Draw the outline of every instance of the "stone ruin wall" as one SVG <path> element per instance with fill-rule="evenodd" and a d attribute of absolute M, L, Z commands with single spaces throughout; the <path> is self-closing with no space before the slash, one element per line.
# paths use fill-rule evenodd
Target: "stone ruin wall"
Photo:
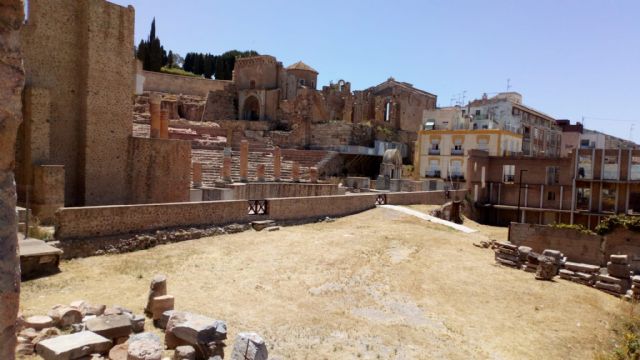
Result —
<path fill-rule="evenodd" d="M 16 192 L 13 169 L 15 161 L 14 150 L 18 129 L 22 120 L 22 92 L 24 84 L 24 76 L 19 32 L 24 18 L 24 8 L 21 0 L 5 0 L 0 7 L 0 76 L 1 80 L 0 85 L 0 358 L 10 360 L 15 359 L 16 333 L 16 320 L 19 309 L 20 281 L 20 265 L 17 253 L 17 222 L 15 209 L 16 201 Z"/>
<path fill-rule="evenodd" d="M 196 77 L 176 75 L 146 71 L 141 71 L 144 78 L 144 91 L 150 91 L 174 94 L 193 95 L 202 97 L 206 97 L 209 92 L 221 91 L 233 85 L 232 81 L 224 80 L 215 80 Z"/>

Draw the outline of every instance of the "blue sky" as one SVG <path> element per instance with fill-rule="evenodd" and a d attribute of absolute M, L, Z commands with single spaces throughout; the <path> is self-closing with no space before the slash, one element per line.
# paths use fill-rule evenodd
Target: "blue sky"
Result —
<path fill-rule="evenodd" d="M 245 50 L 250 49 L 275 56 L 286 65 L 301 60 L 319 70 L 319 85 L 340 79 L 350 80 L 353 89 L 362 89 L 379 83 L 391 76 L 438 95 L 438 106 L 448 106 L 465 91 L 467 100 L 506 90 L 510 78 L 511 89 L 523 94 L 525 104 L 556 117 L 579 121 L 586 116 L 586 126 L 628 139 L 631 125 L 635 124 L 633 141 L 640 142 L 640 117 L 635 106 L 640 100 L 640 0 L 548 0 L 492 1 L 432 0 L 428 1 L 268 0 L 217 1 L 115 0 L 120 5 L 133 5 L 136 10 L 136 43 L 148 34 L 152 18 L 156 17 L 157 33 L 164 46 L 183 55 L 189 51 L 219 53 L 232 49 Z"/>

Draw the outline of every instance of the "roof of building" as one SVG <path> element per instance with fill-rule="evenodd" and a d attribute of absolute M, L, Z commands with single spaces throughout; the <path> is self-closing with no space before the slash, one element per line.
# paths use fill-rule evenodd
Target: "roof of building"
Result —
<path fill-rule="evenodd" d="M 317 71 L 308 65 L 301 61 L 299 61 L 287 67 L 286 69 L 291 70 L 301 70 L 310 71 L 315 73 L 318 74 L 318 71 Z"/>
<path fill-rule="evenodd" d="M 410 83 L 402 82 L 395 80 L 392 76 L 384 82 L 373 87 L 374 91 L 379 91 L 388 86 L 394 86 L 405 89 L 405 90 L 436 98 L 436 95 L 420 89 L 416 88 Z"/>

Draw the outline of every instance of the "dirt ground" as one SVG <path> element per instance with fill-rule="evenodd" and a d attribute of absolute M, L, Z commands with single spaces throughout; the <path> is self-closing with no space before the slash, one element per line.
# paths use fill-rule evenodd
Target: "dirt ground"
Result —
<path fill-rule="evenodd" d="M 481 232 L 468 235 L 388 209 L 379 208 L 333 221 L 289 227 L 273 232 L 246 232 L 172 244 L 134 253 L 87 258 L 63 262 L 61 274 L 22 283 L 22 311 L 27 315 L 46 313 L 51 306 L 80 299 L 94 303 L 117 304 L 141 313 L 145 303 L 149 281 L 154 273 L 167 274 L 169 293 L 176 296 L 176 309 L 201 313 L 227 321 L 229 332 L 229 350 L 238 331 L 257 331 L 267 340 L 271 357 L 286 359 L 590 359 L 600 340 L 609 337 L 612 317 L 622 312 L 621 300 L 593 289 L 558 279 L 553 282 L 536 281 L 532 274 L 495 265 L 492 251 L 471 246 L 482 238 L 506 239 L 507 229 L 482 226 L 468 221 L 464 224 Z M 426 206 L 412 206 L 426 212 Z"/>

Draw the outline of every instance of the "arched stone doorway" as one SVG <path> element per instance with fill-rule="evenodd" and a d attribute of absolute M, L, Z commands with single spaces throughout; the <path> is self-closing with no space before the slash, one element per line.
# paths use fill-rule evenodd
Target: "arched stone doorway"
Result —
<path fill-rule="evenodd" d="M 260 104 L 258 98 L 252 95 L 246 98 L 244 103 L 243 110 L 243 120 L 260 120 Z"/>

